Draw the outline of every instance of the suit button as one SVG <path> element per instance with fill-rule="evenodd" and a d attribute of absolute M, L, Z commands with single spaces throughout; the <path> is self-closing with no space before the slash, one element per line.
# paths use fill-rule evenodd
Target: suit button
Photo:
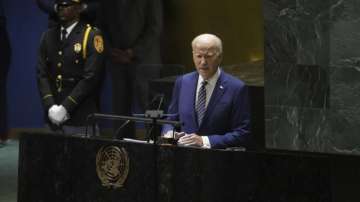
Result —
<path fill-rule="evenodd" d="M 75 62 L 75 64 L 78 64 L 79 62 L 80 61 L 76 59 Z"/>
<path fill-rule="evenodd" d="M 56 66 L 60 68 L 62 65 L 62 63 L 60 62 L 57 64 L 58 65 Z"/>
<path fill-rule="evenodd" d="M 58 51 L 58 54 L 61 55 L 62 55 L 62 51 Z"/>

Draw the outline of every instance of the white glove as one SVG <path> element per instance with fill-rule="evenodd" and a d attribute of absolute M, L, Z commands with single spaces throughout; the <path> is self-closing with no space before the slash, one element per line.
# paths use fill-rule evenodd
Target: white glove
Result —
<path fill-rule="evenodd" d="M 53 116 L 55 109 L 59 106 L 57 105 L 53 105 L 49 108 L 48 113 L 48 117 L 49 119 L 52 123 L 57 125 L 56 121 L 55 120 L 54 118 L 53 120 Z"/>
<path fill-rule="evenodd" d="M 48 116 L 49 116 L 50 121 L 54 124 L 59 125 L 63 123 L 64 122 L 69 119 L 69 116 L 66 109 L 61 105 L 53 105 L 49 110 Z"/>

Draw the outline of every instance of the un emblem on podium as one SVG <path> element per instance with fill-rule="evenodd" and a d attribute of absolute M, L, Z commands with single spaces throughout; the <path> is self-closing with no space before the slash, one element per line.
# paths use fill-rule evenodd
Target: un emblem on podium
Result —
<path fill-rule="evenodd" d="M 120 148 L 116 146 L 101 147 L 97 153 L 96 160 L 96 168 L 97 174 L 103 186 L 110 188 L 114 188 L 114 189 L 122 187 L 128 175 L 129 169 L 129 160 L 128 155 L 125 148 Z"/>

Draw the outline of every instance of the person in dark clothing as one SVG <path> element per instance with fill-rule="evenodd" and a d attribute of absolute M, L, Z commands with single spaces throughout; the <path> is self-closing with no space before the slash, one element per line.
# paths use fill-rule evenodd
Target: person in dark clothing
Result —
<path fill-rule="evenodd" d="M 148 87 L 149 80 L 159 77 L 159 65 L 149 65 L 152 64 L 161 64 L 160 49 L 160 38 L 163 26 L 162 11 L 162 0 L 108 0 L 99 2 L 99 11 L 97 19 L 97 24 L 103 32 L 108 47 L 106 55 L 107 59 L 107 67 L 111 73 L 112 83 L 112 92 L 113 112 L 118 115 L 131 115 L 133 112 L 142 114 L 147 103 L 148 97 L 151 97 Z M 130 123 L 118 133 L 118 138 L 123 137 L 134 137 L 134 126 Z M 122 123 L 115 123 L 114 128 L 118 128 Z"/>
<path fill-rule="evenodd" d="M 38 86 L 45 111 L 45 118 L 51 129 L 56 132 L 60 131 L 66 133 L 85 133 L 88 115 L 94 113 L 98 112 L 98 91 L 103 65 L 104 53 L 104 46 L 102 34 L 100 30 L 85 23 L 80 19 L 81 4 L 80 0 L 57 0 L 56 5 L 58 18 L 60 22 L 58 26 L 51 28 L 42 35 L 38 58 L 37 75 Z"/>
<path fill-rule="evenodd" d="M 83 2 L 82 0 L 81 16 L 82 20 L 86 22 L 87 23 L 94 24 L 96 17 L 96 13 L 98 4 L 98 0 L 84 0 Z M 38 6 L 41 10 L 49 15 L 49 27 L 54 27 L 57 25 L 58 21 L 58 17 L 56 13 L 56 4 L 54 4 L 54 0 L 36 0 L 36 2 Z"/>
<path fill-rule="evenodd" d="M 0 65 L 0 144 L 1 144 L 5 143 L 8 138 L 7 116 L 6 111 L 7 111 L 6 102 L 6 81 L 7 75 L 9 68 L 11 55 L 11 51 L 10 44 L 6 27 L 6 19 L 3 6 L 2 1 L 0 1 L 0 40 L 1 44 Z"/>

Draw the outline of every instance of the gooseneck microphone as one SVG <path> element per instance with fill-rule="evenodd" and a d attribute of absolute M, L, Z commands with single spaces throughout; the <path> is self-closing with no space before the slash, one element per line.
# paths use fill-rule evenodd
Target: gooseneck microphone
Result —
<path fill-rule="evenodd" d="M 122 125 L 118 127 L 118 128 L 115 132 L 113 136 L 114 139 L 123 139 L 123 138 L 121 135 L 120 137 L 118 136 L 122 129 L 126 127 L 124 126 L 127 126 L 131 121 L 130 120 L 126 120 Z"/>
<path fill-rule="evenodd" d="M 178 121 L 174 121 L 163 119 L 159 119 L 165 116 L 169 116 L 169 115 L 156 112 L 158 111 L 154 109 L 153 113 L 147 114 L 149 115 L 144 117 L 130 116 L 124 116 L 108 114 L 95 113 L 91 114 L 87 117 L 87 124 L 88 126 L 92 125 L 93 127 L 94 133 L 96 129 L 96 124 L 97 120 L 112 120 L 114 121 L 119 120 L 126 121 L 117 129 L 116 133 L 118 132 L 127 125 L 131 121 L 135 122 L 139 122 L 153 124 L 154 122 L 153 118 L 157 118 L 156 123 L 158 125 L 169 124 L 174 126 L 175 127 L 180 127 L 182 123 Z M 88 135 L 88 127 L 86 127 L 86 135 Z M 157 117 L 152 117 L 152 116 L 156 116 Z"/>

